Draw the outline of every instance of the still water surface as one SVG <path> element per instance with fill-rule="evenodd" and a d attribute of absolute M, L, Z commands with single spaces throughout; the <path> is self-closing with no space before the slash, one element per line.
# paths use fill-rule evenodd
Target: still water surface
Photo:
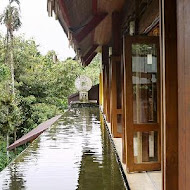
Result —
<path fill-rule="evenodd" d="M 45 132 L 37 139 L 22 153 L 16 158 L 16 160 L 0 173 L 0 190 L 60 190 L 123 190 L 125 189 L 124 185 L 115 156 L 113 148 L 105 128 L 102 123 L 100 125 L 100 117 L 98 108 L 81 108 L 79 109 L 74 109 L 67 112 L 60 118 L 58 122 Z"/>

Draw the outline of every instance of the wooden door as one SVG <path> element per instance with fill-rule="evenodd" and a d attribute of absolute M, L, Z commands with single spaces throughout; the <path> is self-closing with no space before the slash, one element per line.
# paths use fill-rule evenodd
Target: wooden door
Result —
<path fill-rule="evenodd" d="M 125 117 L 126 139 L 126 157 L 127 169 L 129 172 L 138 171 L 143 171 L 160 170 L 161 166 L 161 141 L 160 118 L 160 81 L 159 77 L 160 73 L 159 64 L 159 37 L 136 36 L 130 37 L 126 37 L 125 44 L 125 64 L 124 69 L 125 74 L 124 78 L 125 92 Z"/>

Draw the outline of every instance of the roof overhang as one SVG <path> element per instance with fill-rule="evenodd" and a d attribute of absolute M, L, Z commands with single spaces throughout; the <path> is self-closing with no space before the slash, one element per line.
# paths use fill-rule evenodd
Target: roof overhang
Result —
<path fill-rule="evenodd" d="M 76 0 L 48 0 L 48 10 L 49 16 L 53 16 L 53 11 L 56 16 L 64 30 L 67 36 L 71 46 L 74 49 L 77 56 L 81 61 L 84 66 L 87 66 L 92 60 L 97 53 L 102 49 L 97 47 L 109 44 L 112 34 L 112 13 L 115 11 L 120 11 L 125 3 L 125 0 Z"/>

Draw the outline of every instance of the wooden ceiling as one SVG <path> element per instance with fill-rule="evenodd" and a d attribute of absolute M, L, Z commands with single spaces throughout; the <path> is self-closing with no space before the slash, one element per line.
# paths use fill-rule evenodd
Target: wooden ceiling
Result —
<path fill-rule="evenodd" d="M 98 0 L 98 6 L 97 10 L 100 12 L 107 12 L 108 14 L 108 15 L 99 25 L 95 30 L 94 41 L 96 43 L 100 45 L 106 45 L 110 41 L 112 33 L 111 34 L 112 20 L 112 12 L 116 11 L 120 11 L 122 8 L 125 2 L 125 0 Z"/>
<path fill-rule="evenodd" d="M 92 1 L 90 0 L 64 0 L 65 4 L 65 5 L 67 8 L 68 16 L 71 22 L 72 27 L 75 28 L 81 27 L 91 16 L 92 14 Z"/>
<path fill-rule="evenodd" d="M 92 58 L 96 54 L 95 52 L 101 50 L 98 47 L 109 43 L 112 35 L 111 29 L 112 23 L 112 12 L 121 10 L 126 0 L 54 0 L 54 2 L 58 4 L 59 8 L 58 18 L 64 30 L 72 43 L 75 50 L 82 60 L 83 64 L 89 63 Z M 88 59 L 85 57 L 90 56 Z M 84 57 L 87 59 L 83 59 Z M 53 0 L 48 0 L 51 1 Z"/>

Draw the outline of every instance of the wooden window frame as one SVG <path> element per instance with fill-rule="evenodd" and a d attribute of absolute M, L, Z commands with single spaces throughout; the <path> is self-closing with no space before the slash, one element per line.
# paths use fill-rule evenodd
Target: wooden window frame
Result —
<path fill-rule="evenodd" d="M 125 116 L 126 150 L 126 164 L 127 170 L 128 172 L 141 171 L 145 171 L 160 170 L 161 168 L 161 127 L 160 110 L 161 112 L 160 105 L 161 105 L 160 100 L 160 56 L 159 41 L 159 37 L 141 36 L 127 36 L 125 40 L 125 50 L 124 77 L 125 91 L 124 95 L 125 103 Z M 132 90 L 132 55 L 131 48 L 133 43 L 144 44 L 156 44 L 157 50 L 157 69 L 158 73 L 157 86 L 157 123 L 155 124 L 134 124 L 133 121 L 133 105 L 132 101 L 133 97 Z M 134 157 L 133 142 L 134 132 L 137 132 L 136 131 L 140 132 L 157 131 L 158 133 L 158 162 L 154 162 L 134 163 Z"/>

